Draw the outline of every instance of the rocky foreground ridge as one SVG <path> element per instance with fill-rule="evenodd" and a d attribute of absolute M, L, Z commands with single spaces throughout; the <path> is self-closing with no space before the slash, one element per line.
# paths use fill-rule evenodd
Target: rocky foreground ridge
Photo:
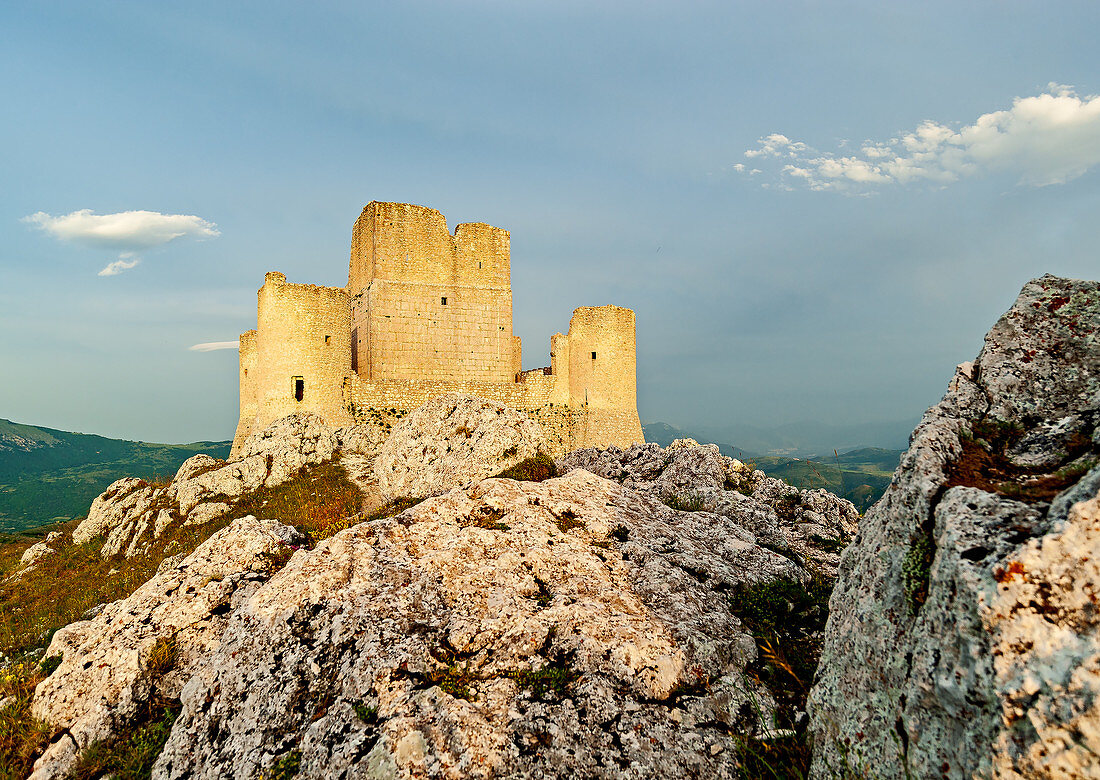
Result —
<path fill-rule="evenodd" d="M 330 430 L 316 417 L 294 415 L 253 436 L 231 463 L 196 455 L 165 485 L 122 479 L 100 496 L 71 539 L 112 561 L 136 561 L 182 531 L 221 528 L 192 552 L 171 555 L 131 594 L 56 632 L 45 654 L 57 667 L 38 685 L 29 710 L 50 735 L 29 776 L 39 780 L 89 774 L 90 758 L 151 720 L 164 719 L 166 741 L 151 769 L 153 777 L 397 777 L 662 776 L 739 777 L 758 740 L 796 741 L 805 730 L 804 698 L 813 666 L 813 652 L 789 659 L 762 654 L 760 636 L 816 645 L 825 623 L 824 600 L 842 548 L 855 532 L 859 515 L 850 503 L 822 491 L 800 491 L 694 441 L 579 451 L 552 462 L 538 427 L 521 414 L 478 399 L 450 395 L 430 402 L 388 431 L 378 427 Z M 265 510 L 265 497 L 334 464 L 359 487 L 360 505 L 331 533 L 292 527 L 278 518 L 237 517 L 241 507 Z M 68 542 L 53 536 L 37 547 L 14 577 L 28 577 Z M 793 663 L 805 679 L 781 679 Z"/>
<path fill-rule="evenodd" d="M 1031 283 L 991 331 L 976 362 L 961 366 L 943 401 L 925 415 L 885 497 L 862 519 L 849 502 L 822 491 L 800 491 L 693 441 L 580 450 L 551 462 L 537 426 L 515 411 L 461 395 L 436 399 L 404 419 L 333 431 L 311 416 L 293 415 L 254 435 L 231 463 L 197 455 L 166 485 L 124 479 L 107 489 L 77 529 L 29 548 L 0 587 L 32 583 L 65 555 L 137 572 L 143 559 L 162 561 L 131 588 L 53 634 L 32 693 L 0 700 L 0 713 L 24 718 L 28 748 L 18 751 L 31 777 L 441 777 L 801 777 L 811 769 L 815 777 L 1094 777 L 1100 748 L 1098 609 L 1100 602 L 1100 284 L 1044 277 Z"/>

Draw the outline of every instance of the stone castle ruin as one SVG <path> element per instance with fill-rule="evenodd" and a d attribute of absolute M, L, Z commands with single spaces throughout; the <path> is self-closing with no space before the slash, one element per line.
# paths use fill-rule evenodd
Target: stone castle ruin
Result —
<path fill-rule="evenodd" d="M 575 309 L 567 333 L 551 336 L 550 367 L 522 370 L 520 338 L 513 335 L 509 231 L 479 223 L 457 225 L 452 236 L 441 212 L 416 205 L 372 202 L 365 207 L 353 229 L 348 285 L 344 288 L 288 283 L 284 274 L 270 271 L 258 293 L 258 327 L 240 336 L 240 418 L 232 447 L 235 454 L 250 433 L 294 412 L 312 412 L 334 426 L 398 418 L 435 397 L 456 391 L 524 410 L 543 427 L 554 455 L 587 446 L 626 445 L 644 441 L 636 405 L 635 313 L 612 305 Z"/>

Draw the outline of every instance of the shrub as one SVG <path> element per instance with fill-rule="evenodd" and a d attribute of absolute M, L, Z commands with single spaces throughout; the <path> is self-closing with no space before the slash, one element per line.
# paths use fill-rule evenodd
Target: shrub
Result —
<path fill-rule="evenodd" d="M 569 532 L 577 529 L 586 527 L 586 523 L 582 520 L 577 518 L 573 512 L 567 509 L 555 516 L 555 523 L 560 530 L 564 532 Z"/>
<path fill-rule="evenodd" d="M 556 467 L 552 458 L 541 452 L 534 456 L 528 458 L 496 475 L 495 478 L 505 478 L 519 481 L 540 482 L 557 476 Z"/>
<path fill-rule="evenodd" d="M 672 494 L 663 502 L 672 509 L 679 511 L 696 512 L 705 510 L 705 504 L 701 496 L 694 494 L 688 494 L 684 495 Z"/>

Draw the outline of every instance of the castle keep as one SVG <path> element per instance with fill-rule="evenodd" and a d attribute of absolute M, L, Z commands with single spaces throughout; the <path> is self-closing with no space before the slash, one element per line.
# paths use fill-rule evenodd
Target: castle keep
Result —
<path fill-rule="evenodd" d="M 635 314 L 617 306 L 583 307 L 574 310 L 567 334 L 554 334 L 550 346 L 551 366 L 523 371 L 520 339 L 513 335 L 509 231 L 478 223 L 457 225 L 452 236 L 441 212 L 416 205 L 372 202 L 364 208 L 353 229 L 348 285 L 343 289 L 288 282 L 283 274 L 270 271 L 258 293 L 258 328 L 240 336 L 240 418 L 232 447 L 235 453 L 249 434 L 288 414 L 305 411 L 317 414 L 334 426 L 399 417 L 440 394 L 461 392 L 524 410 L 542 425 L 555 455 L 584 446 L 626 445 L 644 441 L 636 406 Z"/>

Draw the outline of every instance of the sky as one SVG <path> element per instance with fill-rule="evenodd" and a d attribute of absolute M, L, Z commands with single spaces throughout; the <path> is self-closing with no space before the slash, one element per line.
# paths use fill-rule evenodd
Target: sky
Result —
<path fill-rule="evenodd" d="M 255 293 L 268 269 L 299 282 L 345 285 L 352 224 L 370 200 L 409 202 L 440 209 L 449 223 L 485 222 L 511 230 L 514 331 L 523 338 L 525 369 L 549 364 L 549 336 L 566 329 L 574 307 L 614 303 L 637 312 L 640 418 L 696 429 L 818 421 L 855 427 L 914 420 L 941 397 L 956 364 L 975 357 L 985 333 L 1028 279 L 1047 273 L 1095 280 L 1100 274 L 1100 45 L 1100 4 L 1092 2 L 572 2 L 409 2 L 398 3 L 18 3 L 0 4 L 0 417 L 67 430 L 168 443 L 231 437 L 237 420 L 237 335 L 255 326 Z"/>

